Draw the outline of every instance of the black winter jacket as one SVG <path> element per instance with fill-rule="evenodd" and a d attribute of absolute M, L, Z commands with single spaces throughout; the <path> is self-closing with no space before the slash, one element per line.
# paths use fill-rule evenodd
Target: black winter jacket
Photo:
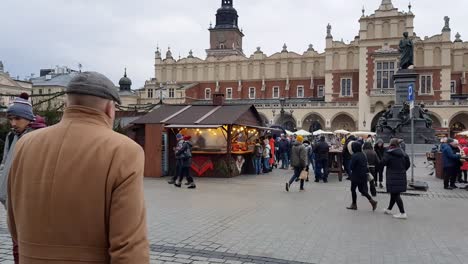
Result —
<path fill-rule="evenodd" d="M 406 173 L 411 165 L 410 160 L 407 154 L 400 148 L 395 148 L 391 149 L 388 149 L 384 154 L 382 165 L 387 167 L 386 174 L 386 182 L 387 192 L 392 193 L 397 193 L 406 192 L 407 188 L 407 177 Z"/>
<path fill-rule="evenodd" d="M 313 152 L 316 154 L 315 157 L 316 160 L 326 160 L 328 159 L 329 151 L 329 145 L 325 141 L 321 141 L 319 142 L 313 146 Z"/>
<path fill-rule="evenodd" d="M 367 181 L 367 174 L 369 171 L 367 165 L 367 159 L 361 148 L 362 148 L 361 144 L 354 142 L 352 145 L 352 150 L 354 153 L 351 158 L 351 162 L 350 166 L 351 170 L 351 181 L 360 184 L 366 183 Z"/>

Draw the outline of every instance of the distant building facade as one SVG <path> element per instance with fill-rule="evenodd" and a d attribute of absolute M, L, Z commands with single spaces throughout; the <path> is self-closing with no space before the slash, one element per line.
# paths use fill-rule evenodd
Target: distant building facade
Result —
<path fill-rule="evenodd" d="M 0 109 L 6 109 L 9 105 L 13 103 L 14 99 L 22 93 L 26 93 L 30 95 L 32 92 L 32 83 L 28 81 L 24 81 L 15 79 L 10 76 L 9 73 L 4 70 L 4 66 L 2 61 L 0 61 Z"/>
<path fill-rule="evenodd" d="M 160 89 L 167 91 L 169 86 L 175 87 L 174 100 L 184 99 L 188 101 L 210 101 L 214 93 L 224 93 L 227 101 L 233 103 L 253 103 L 259 109 L 266 123 L 283 125 L 291 129 L 309 129 L 316 120 L 326 129 L 372 130 L 386 106 L 393 103 L 395 91 L 392 78 L 398 69 L 399 59 L 398 44 L 404 32 L 408 32 L 414 43 L 415 69 L 420 75 L 416 89 L 417 102 L 424 102 L 434 120 L 434 127 L 454 131 L 468 129 L 468 84 L 466 80 L 468 69 L 468 42 L 463 42 L 459 33 L 453 36 L 449 18 L 441 16 L 441 33 L 435 36 L 422 38 L 416 35 L 414 28 L 414 16 L 409 5 L 407 11 L 401 11 L 394 7 L 391 0 L 383 0 L 374 14 L 366 15 L 364 9 L 359 20 L 360 30 L 354 40 L 349 43 L 335 40 L 331 25 L 326 26 L 326 50 L 322 53 L 316 52 L 311 44 L 302 54 L 290 51 L 285 43 L 281 51 L 270 56 L 263 53 L 260 47 L 249 58 L 243 54 L 242 43 L 244 34 L 238 27 L 238 14 L 231 0 L 223 0 L 221 8 L 217 11 L 215 27 L 210 27 L 210 47 L 207 51 L 207 59 L 201 59 L 193 56 L 192 52 L 185 58 L 175 60 L 169 48 L 163 60 L 159 47 L 155 53 L 155 77 L 140 92 L 140 102 L 156 102 Z"/>

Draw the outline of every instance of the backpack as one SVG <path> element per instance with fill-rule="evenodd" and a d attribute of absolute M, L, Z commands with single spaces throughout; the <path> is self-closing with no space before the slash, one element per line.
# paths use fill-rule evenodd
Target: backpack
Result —
<path fill-rule="evenodd" d="M 256 149 L 255 154 L 255 156 L 258 157 L 262 157 L 263 153 L 263 148 L 260 146 L 255 146 L 255 151 Z"/>
<path fill-rule="evenodd" d="M 185 159 L 186 158 L 191 158 L 192 156 L 191 148 L 189 144 L 185 143 L 187 144 L 186 150 L 185 150 L 183 155 Z"/>

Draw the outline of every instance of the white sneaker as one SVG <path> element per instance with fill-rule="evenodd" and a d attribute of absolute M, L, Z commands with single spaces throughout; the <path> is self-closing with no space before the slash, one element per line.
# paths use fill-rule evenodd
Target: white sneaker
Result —
<path fill-rule="evenodd" d="M 383 212 L 383 213 L 388 215 L 392 215 L 392 211 L 388 209 L 385 209 Z"/>
<path fill-rule="evenodd" d="M 395 218 L 400 219 L 407 219 L 407 214 L 405 213 L 403 214 L 399 213 L 392 216 Z"/>

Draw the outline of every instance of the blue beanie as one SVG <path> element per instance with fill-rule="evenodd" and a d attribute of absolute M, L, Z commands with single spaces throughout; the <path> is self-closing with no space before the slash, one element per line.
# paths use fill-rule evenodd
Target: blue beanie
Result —
<path fill-rule="evenodd" d="M 177 140 L 179 140 L 183 138 L 183 135 L 179 133 L 176 135 Z"/>
<path fill-rule="evenodd" d="M 30 102 L 28 100 L 28 95 L 23 96 L 22 94 L 22 96 L 15 99 L 12 104 L 8 107 L 7 111 L 7 115 L 10 115 L 20 117 L 30 121 L 34 121 L 35 117 L 32 110 L 32 106 Z"/>

